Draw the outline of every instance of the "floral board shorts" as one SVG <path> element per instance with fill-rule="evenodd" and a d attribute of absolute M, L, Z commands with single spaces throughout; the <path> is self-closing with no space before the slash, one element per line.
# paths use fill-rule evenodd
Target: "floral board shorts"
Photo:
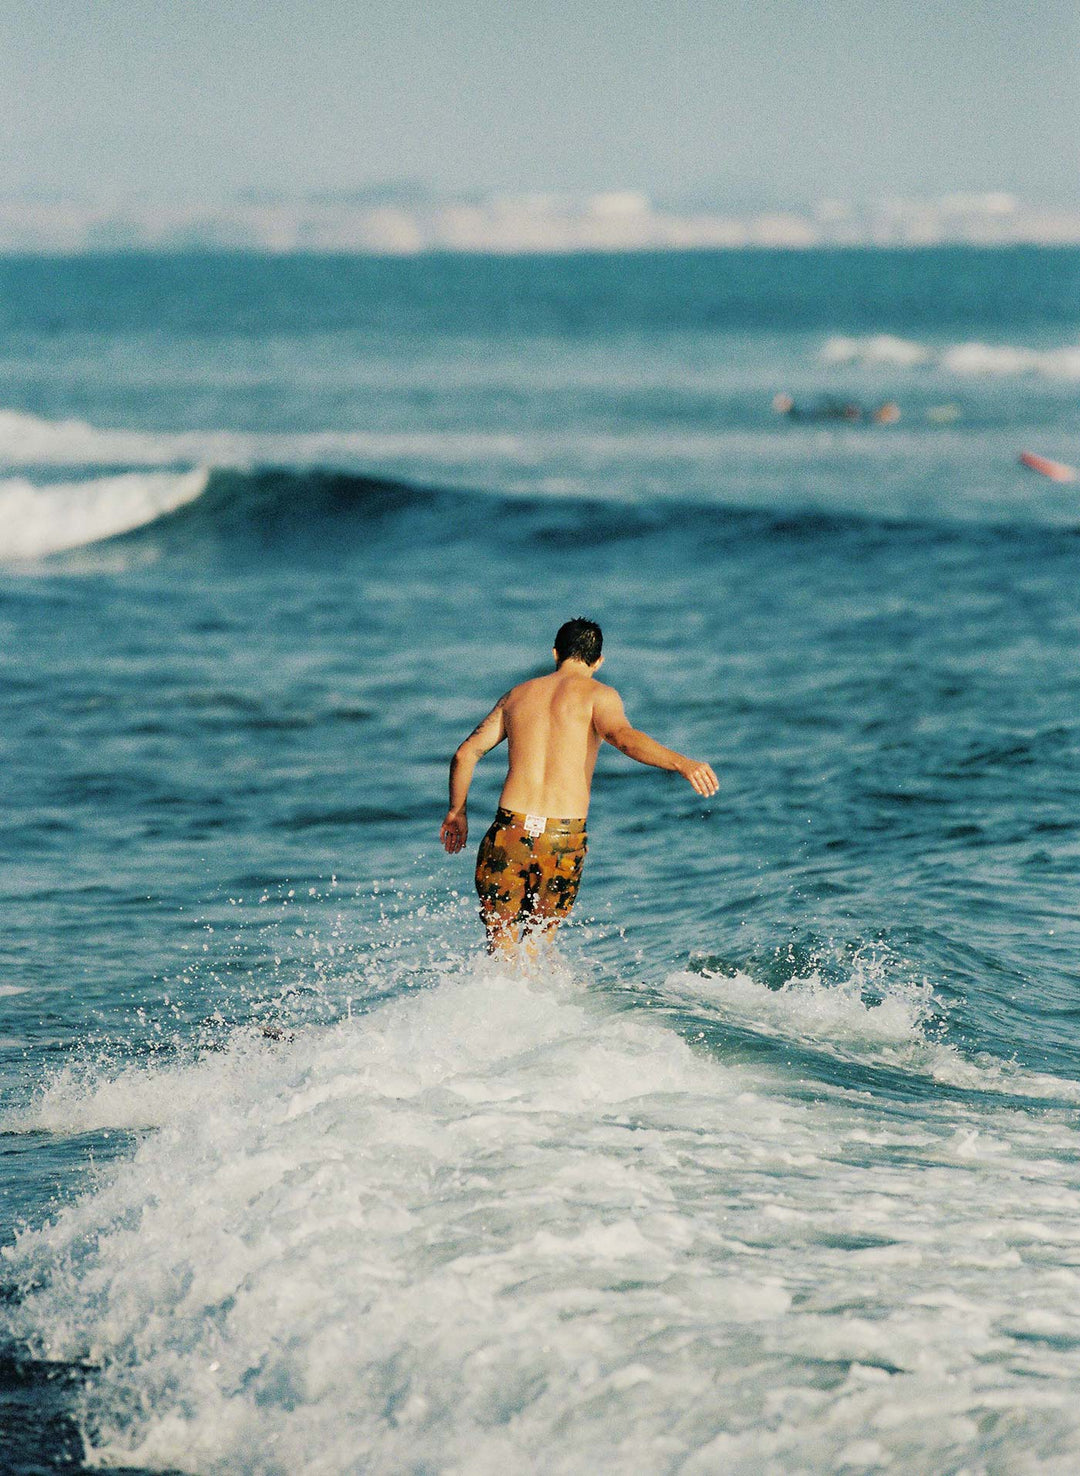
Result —
<path fill-rule="evenodd" d="M 585 820 L 524 815 L 499 808 L 492 824 L 479 846 L 475 878 L 483 920 L 489 928 L 535 921 L 543 926 L 562 922 L 572 909 L 578 893 L 587 846 Z"/>

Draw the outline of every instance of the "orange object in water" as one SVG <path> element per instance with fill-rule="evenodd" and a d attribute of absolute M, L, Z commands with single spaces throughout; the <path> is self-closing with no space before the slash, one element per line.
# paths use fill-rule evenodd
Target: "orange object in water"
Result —
<path fill-rule="evenodd" d="M 1071 482 L 1077 480 L 1077 473 L 1074 468 L 1065 464 L 1051 460 L 1027 451 L 1020 453 L 1019 460 L 1022 465 L 1052 480 L 1060 482 Z"/>

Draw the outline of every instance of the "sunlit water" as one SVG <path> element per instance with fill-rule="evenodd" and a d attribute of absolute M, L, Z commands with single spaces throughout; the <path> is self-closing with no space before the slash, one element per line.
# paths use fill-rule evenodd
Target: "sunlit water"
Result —
<path fill-rule="evenodd" d="M 187 1472 L 1066 1472 L 1080 1464 L 1080 1178 L 1076 883 L 1080 865 L 1080 486 L 1038 479 L 1015 464 L 1021 449 L 1076 463 L 1080 253 L 955 251 L 499 262 L 111 258 L 5 264 L 0 363 L 0 660 L 3 664 L 0 1004 L 3 1395 L 10 1471 L 89 1466 Z M 585 883 L 558 955 L 516 974 L 483 958 L 467 853 L 450 859 L 437 848 L 448 754 L 509 683 L 542 668 L 557 624 L 581 612 L 603 622 L 610 679 L 638 724 L 718 769 L 716 800 L 607 751 L 598 770 Z M 901 405 L 897 426 L 788 421 L 770 408 L 776 391 Z M 471 841 L 485 829 L 502 778 L 498 752 L 477 770 Z"/>

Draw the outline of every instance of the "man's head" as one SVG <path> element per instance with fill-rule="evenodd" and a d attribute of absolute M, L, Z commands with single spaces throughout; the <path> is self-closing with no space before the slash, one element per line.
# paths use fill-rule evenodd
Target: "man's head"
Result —
<path fill-rule="evenodd" d="M 597 623 L 581 616 L 564 623 L 557 632 L 554 644 L 555 662 L 560 665 L 567 660 L 576 659 L 591 667 L 598 666 L 602 660 L 602 631 Z"/>

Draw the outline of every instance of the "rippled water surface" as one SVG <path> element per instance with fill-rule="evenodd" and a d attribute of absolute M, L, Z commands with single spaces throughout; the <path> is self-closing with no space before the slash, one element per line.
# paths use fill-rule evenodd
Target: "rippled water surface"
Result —
<path fill-rule="evenodd" d="M 1042 480 L 1016 464 L 1022 449 L 1076 464 L 1080 253 L 951 251 L 497 262 L 111 258 L 4 262 L 0 363 L 0 774 L 0 1084 L 0 1398 L 8 1415 L 7 1468 L 219 1472 L 1073 1472 L 1080 1460 L 1080 1176 L 1076 884 L 1080 861 L 1080 484 Z M 518 975 L 482 957 L 468 852 L 450 859 L 437 848 L 449 752 L 511 682 L 544 669 L 556 625 L 581 612 L 604 624 L 609 679 L 638 725 L 718 769 L 716 800 L 607 750 L 598 767 L 585 884 L 558 955 Z M 900 406 L 899 424 L 777 416 L 778 390 L 811 411 L 826 400 Z M 503 774 L 497 750 L 473 782 L 472 841 L 485 829 Z"/>

